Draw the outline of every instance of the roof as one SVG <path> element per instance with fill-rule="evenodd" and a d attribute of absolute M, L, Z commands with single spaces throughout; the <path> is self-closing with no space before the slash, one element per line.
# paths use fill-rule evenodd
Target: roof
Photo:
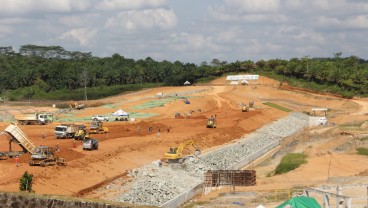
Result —
<path fill-rule="evenodd" d="M 291 208 L 321 208 L 321 207 L 315 199 L 311 197 L 303 196 L 297 196 L 299 197 L 294 197 L 276 207 L 276 208 L 280 208 L 289 207 L 291 206 Z M 288 205 L 290 206 L 287 206 Z"/>

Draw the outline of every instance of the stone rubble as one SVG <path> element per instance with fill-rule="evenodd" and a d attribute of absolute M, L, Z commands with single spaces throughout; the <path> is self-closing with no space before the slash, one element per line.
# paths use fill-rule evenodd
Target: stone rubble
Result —
<path fill-rule="evenodd" d="M 130 190 L 126 193 L 120 195 L 114 200 L 122 202 L 132 203 L 142 205 L 159 206 L 201 183 L 203 179 L 203 174 L 209 170 L 222 170 L 227 169 L 242 161 L 259 150 L 267 147 L 275 142 L 279 143 L 284 137 L 290 136 L 308 126 L 309 120 L 307 115 L 300 113 L 292 113 L 287 116 L 261 128 L 249 135 L 243 137 L 235 143 L 229 144 L 195 158 L 189 158 L 182 164 L 172 164 L 169 166 L 164 166 L 160 167 L 156 161 L 141 168 L 132 170 L 130 174 L 135 178 L 135 182 Z"/>

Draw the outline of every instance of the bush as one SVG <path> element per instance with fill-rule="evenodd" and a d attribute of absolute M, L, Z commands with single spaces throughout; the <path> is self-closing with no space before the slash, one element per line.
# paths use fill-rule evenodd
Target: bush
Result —
<path fill-rule="evenodd" d="M 28 173 L 28 171 L 26 171 L 20 179 L 20 191 L 25 191 L 32 192 L 32 183 L 33 175 Z"/>
<path fill-rule="evenodd" d="M 366 148 L 361 148 L 363 147 L 357 149 L 358 153 L 358 154 L 363 155 L 368 155 L 368 149 Z"/>
<path fill-rule="evenodd" d="M 278 174 L 286 173 L 293 170 L 297 168 L 302 164 L 306 163 L 306 155 L 302 153 L 289 153 L 282 158 L 280 163 L 276 168 L 275 172 L 276 176 Z"/>

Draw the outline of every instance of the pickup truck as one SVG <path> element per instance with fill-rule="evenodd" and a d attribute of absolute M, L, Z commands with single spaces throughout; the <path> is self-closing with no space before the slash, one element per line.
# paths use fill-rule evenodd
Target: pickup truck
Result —
<path fill-rule="evenodd" d="M 93 121 L 108 121 L 109 119 L 109 117 L 101 115 L 93 115 L 92 118 Z"/>

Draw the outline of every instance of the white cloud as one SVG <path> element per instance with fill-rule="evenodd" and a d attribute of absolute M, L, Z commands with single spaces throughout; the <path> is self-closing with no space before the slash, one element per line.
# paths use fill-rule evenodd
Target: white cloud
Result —
<path fill-rule="evenodd" d="M 340 30 L 343 29 L 368 29 L 368 15 L 359 15 L 357 16 L 352 16 L 344 19 L 335 17 L 326 17 L 322 16 L 317 18 L 316 21 L 317 26 L 328 29 L 335 28 Z"/>
<path fill-rule="evenodd" d="M 74 15 L 62 16 L 58 18 L 58 22 L 62 24 L 63 25 L 70 27 L 82 27 L 88 25 L 92 25 L 96 26 L 96 21 L 101 15 L 94 13 L 90 14 L 90 13 L 86 14 L 76 14 Z"/>
<path fill-rule="evenodd" d="M 130 31 L 133 31 L 141 29 L 151 29 L 155 28 L 166 29 L 174 27 L 176 25 L 177 21 L 175 13 L 171 10 L 161 9 L 147 9 L 145 10 L 137 10 L 125 11 L 120 13 L 115 17 L 108 19 L 105 25 L 108 29 L 109 28 L 116 30 L 122 29 Z"/>
<path fill-rule="evenodd" d="M 97 32 L 97 30 L 95 29 L 80 28 L 76 29 L 73 29 L 67 32 L 63 33 L 60 37 L 60 39 L 70 41 L 76 40 L 78 41 L 80 45 L 85 46 L 90 45 L 93 40 Z"/>
<path fill-rule="evenodd" d="M 0 0 L 0 16 L 7 15 L 28 14 L 32 13 L 36 14 L 43 13 L 60 13 L 76 11 L 83 11 L 89 8 L 91 2 L 87 0 L 42 0 Z"/>
<path fill-rule="evenodd" d="M 279 9 L 280 4 L 280 0 L 225 0 L 225 4 L 230 7 L 235 8 L 242 11 L 253 13 L 275 12 Z"/>
<path fill-rule="evenodd" d="M 95 8 L 97 10 L 118 10 L 127 9 L 125 10 L 133 9 L 137 9 L 149 7 L 157 7 L 162 5 L 166 3 L 166 0 L 103 0 L 103 1 L 96 5 Z"/>

